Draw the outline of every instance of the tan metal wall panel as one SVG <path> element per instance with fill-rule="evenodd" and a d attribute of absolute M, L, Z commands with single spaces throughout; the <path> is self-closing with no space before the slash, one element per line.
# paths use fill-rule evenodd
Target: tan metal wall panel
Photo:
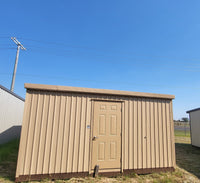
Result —
<path fill-rule="evenodd" d="M 25 154 L 24 171 L 23 173 L 26 174 L 30 174 L 32 157 L 32 153 L 34 149 L 33 148 L 34 134 L 36 129 L 35 128 L 35 124 L 37 123 L 35 123 L 37 111 L 38 101 L 38 93 L 34 93 L 36 94 L 33 94 L 32 103 L 32 105 L 30 113 L 30 120 L 27 122 L 31 123 L 29 124 L 28 133 L 26 137 L 24 137 L 28 139 L 27 140 Z"/>
<path fill-rule="evenodd" d="M 142 144 L 142 168 L 146 168 L 147 167 L 146 162 L 147 161 L 146 158 L 147 153 L 146 148 L 147 145 L 146 140 L 146 129 L 147 131 L 146 126 L 146 112 L 145 105 L 145 101 L 146 100 L 142 99 L 142 113 L 141 111 L 142 115 L 142 120 L 141 124 L 142 122 L 141 128 L 142 134 L 141 138 Z"/>
<path fill-rule="evenodd" d="M 65 137 L 64 131 L 65 119 L 64 121 L 65 116 L 66 100 L 67 97 L 63 95 L 61 95 L 60 113 L 59 119 L 58 134 L 57 133 L 58 138 L 57 136 L 58 141 L 57 139 L 56 157 L 56 161 L 55 173 L 60 173 L 61 171 L 62 153 L 63 141 Z M 61 163 L 58 163 L 56 162 L 60 162 Z"/>
<path fill-rule="evenodd" d="M 44 99 L 43 110 L 41 122 L 41 129 L 39 141 L 38 155 L 37 164 L 37 169 L 36 167 L 37 172 L 35 173 L 39 174 L 42 174 L 43 172 L 43 166 L 45 150 L 46 138 L 47 130 L 48 120 L 49 108 L 50 96 L 48 95 L 44 95 Z"/>
<path fill-rule="evenodd" d="M 171 127 L 170 122 L 171 124 L 170 117 L 170 102 L 168 101 L 166 101 L 166 129 L 167 133 L 166 131 L 167 139 L 167 146 L 168 154 L 167 152 L 168 162 L 168 167 L 172 167 L 173 166 L 172 163 L 172 153 L 170 152 L 172 152 L 171 148 L 172 150 L 171 143 L 171 134 L 172 136 L 171 131 Z"/>
<path fill-rule="evenodd" d="M 121 157 L 121 172 L 125 171 L 124 170 L 124 158 L 125 150 L 124 152 L 125 146 L 124 144 L 125 140 L 125 134 L 124 136 L 125 129 L 124 118 L 125 120 L 124 116 L 125 112 L 124 111 L 125 107 L 124 106 L 124 102 L 122 102 L 122 117 L 121 115 L 122 121 L 122 127 L 121 125 L 122 129 L 122 132 L 121 143 L 122 141 L 121 145 L 122 143 L 121 148 L 121 154 L 122 152 Z"/>
<path fill-rule="evenodd" d="M 129 166 L 129 170 L 132 166 L 133 168 L 133 161 L 134 151 L 133 147 L 134 145 L 134 141 L 133 134 L 134 136 L 133 129 L 133 124 L 135 123 L 129 123 L 129 162 L 128 160 Z M 134 117 L 133 113 L 134 115 L 133 110 L 133 99 L 132 101 L 130 97 L 129 99 L 129 107 L 128 111 L 129 117 L 129 121 L 133 121 L 133 115 Z"/>
<path fill-rule="evenodd" d="M 164 165 L 162 166 L 167 167 L 168 165 L 168 157 L 167 153 L 168 153 L 167 145 L 167 141 L 166 138 L 167 140 L 166 127 L 166 114 L 165 105 L 165 101 L 162 101 L 161 108 L 162 106 L 162 122 L 163 126 L 162 124 L 163 130 L 163 151 L 164 163 L 163 161 Z"/>
<path fill-rule="evenodd" d="M 124 137 L 125 135 L 124 144 L 124 169 L 154 168 L 171 167 L 175 165 L 172 162 L 172 157 L 174 157 L 174 152 L 171 141 L 173 141 L 173 133 L 171 130 L 173 122 L 171 120 L 171 113 L 170 100 L 151 99 L 137 98 L 126 98 L 125 105 L 125 124 Z"/>
<path fill-rule="evenodd" d="M 129 131 L 129 126 L 128 128 L 129 123 L 128 116 L 129 118 L 128 113 L 128 100 L 126 100 L 124 106 L 125 110 L 124 108 L 124 114 L 125 112 L 124 117 L 124 124 L 125 122 L 124 129 L 125 130 L 124 133 L 125 137 L 124 140 L 125 138 L 124 143 L 124 149 L 125 147 L 124 152 L 124 169 L 129 169 L 128 165 L 129 159 L 128 153 L 130 152 L 128 151 L 129 145 L 129 136 L 128 136 L 129 134 L 128 129 Z"/>
<path fill-rule="evenodd" d="M 41 128 L 41 121 L 43 109 L 44 100 L 44 96 L 40 94 L 38 94 L 37 110 L 36 115 L 35 125 L 34 130 L 32 145 L 32 150 L 31 159 L 30 174 L 36 174 L 38 155 L 39 145 L 40 136 Z"/>
<path fill-rule="evenodd" d="M 52 138 L 53 126 L 53 122 L 55 106 L 55 97 L 53 93 L 50 93 L 49 104 L 48 114 L 47 121 L 47 125 L 45 143 L 45 148 L 44 152 L 42 173 L 45 174 L 47 174 L 49 171 L 50 156 L 51 144 Z"/>
<path fill-rule="evenodd" d="M 142 167 L 142 162 L 143 164 L 142 159 L 143 154 L 142 149 L 142 116 L 141 118 L 142 114 L 142 100 L 140 99 L 138 99 L 138 107 L 137 105 L 138 109 L 138 113 L 137 117 L 138 116 L 137 120 L 138 126 L 138 135 L 137 139 L 134 139 L 138 141 L 138 148 L 137 146 L 138 150 L 138 167 L 136 168 L 141 169 Z"/>
<path fill-rule="evenodd" d="M 80 121 L 81 111 L 80 113 L 81 109 L 81 97 L 77 96 L 76 112 L 75 120 L 74 131 L 74 150 L 73 157 L 72 161 L 73 159 L 72 168 L 72 172 L 77 172 L 78 168 L 78 157 L 77 159 L 78 155 L 78 150 L 79 150 L 78 148 L 80 144 L 79 145 L 79 140 L 80 130 L 79 132 L 80 126 Z"/>
<path fill-rule="evenodd" d="M 83 171 L 86 172 L 84 171 L 89 171 L 89 159 L 90 151 L 89 153 L 90 147 L 90 139 L 89 141 L 90 137 L 90 130 L 89 130 L 86 128 L 85 136 L 85 140 L 84 145 L 85 143 L 84 150 L 84 166 Z M 92 116 L 91 112 L 92 108 L 91 107 L 91 99 L 88 95 L 87 99 L 86 103 L 87 103 L 86 120 L 86 126 L 87 128 L 87 125 L 90 125 L 91 127 L 90 121 L 91 123 L 91 114 Z"/>
<path fill-rule="evenodd" d="M 85 140 L 86 124 L 86 97 L 84 96 L 82 97 L 81 106 L 81 113 L 80 128 L 80 144 L 79 151 L 78 166 L 78 172 L 83 171 L 84 169 L 83 167 L 84 163 L 83 165 L 84 155 L 84 144 Z"/>
<path fill-rule="evenodd" d="M 160 162 L 159 158 L 160 160 L 159 145 L 159 132 L 158 117 L 158 104 L 156 99 L 154 102 L 154 118 L 155 122 L 154 120 L 155 128 L 155 140 L 154 138 L 155 146 L 155 167 L 158 168 L 160 167 L 159 162 Z"/>
<path fill-rule="evenodd" d="M 138 135 L 138 122 L 137 124 L 138 116 L 138 101 L 139 100 L 135 99 L 133 101 L 134 105 L 133 103 L 134 107 L 133 105 L 133 117 L 134 115 L 133 121 L 134 119 L 133 128 L 133 133 L 134 137 L 133 140 L 133 144 L 134 148 L 132 154 L 133 152 L 134 157 L 133 162 L 134 160 L 133 164 L 133 168 L 137 169 L 138 167 L 138 139 L 137 141 Z"/>
<path fill-rule="evenodd" d="M 71 109 L 70 120 L 69 135 L 68 149 L 68 156 L 67 160 L 66 164 L 67 162 L 67 167 L 66 172 L 72 172 L 72 167 L 73 159 L 72 161 L 73 156 L 74 148 L 73 150 L 74 138 L 74 128 L 75 120 L 76 110 L 75 112 L 76 108 L 76 102 L 77 98 L 76 96 L 72 96 Z"/>
<path fill-rule="evenodd" d="M 160 154 L 159 158 L 160 156 L 159 163 L 159 167 L 163 167 L 163 160 L 164 162 L 163 157 L 163 152 L 164 154 L 163 149 L 163 131 L 162 126 L 163 126 L 161 109 L 162 109 L 161 106 L 161 100 L 158 100 L 158 124 L 159 128 L 158 126 L 159 140 L 159 146 L 158 144 L 159 148 L 159 156 Z"/>
<path fill-rule="evenodd" d="M 131 169 L 154 168 L 175 167 L 175 157 L 173 129 L 172 102 L 168 99 L 159 99 L 135 97 L 108 96 L 104 95 L 67 93 L 62 92 L 36 91 L 32 91 L 28 90 L 26 97 L 25 108 L 18 161 L 16 177 L 20 175 L 39 174 L 69 173 L 76 172 L 91 172 L 91 142 L 93 115 L 93 99 L 104 100 L 122 101 L 122 131 L 122 169 Z"/>
<path fill-rule="evenodd" d="M 150 124 L 151 128 L 150 129 L 150 139 L 151 157 L 150 156 L 151 160 L 151 168 L 155 168 L 156 166 L 156 150 L 155 146 L 156 148 L 155 135 L 155 122 L 154 107 L 154 100 L 152 99 L 150 99 Z"/>
<path fill-rule="evenodd" d="M 172 150 L 171 148 L 172 152 L 171 151 L 172 155 L 172 166 L 175 167 L 176 167 L 176 160 L 175 145 L 174 133 L 174 129 L 173 114 L 173 110 L 172 101 L 170 101 L 170 118 L 171 132 L 171 142 Z"/>
<path fill-rule="evenodd" d="M 26 150 L 27 138 L 29 124 L 28 120 L 29 120 L 30 113 L 32 104 L 31 105 L 33 94 L 32 96 L 31 92 L 27 92 L 26 95 L 25 103 L 24 108 L 24 113 L 22 127 L 20 142 L 20 146 L 18 154 L 18 160 L 16 173 L 16 177 L 20 176 L 18 175 L 20 174 L 24 175 L 24 165 L 25 159 L 24 155 Z"/>
<path fill-rule="evenodd" d="M 151 135 L 151 130 L 150 115 L 149 101 L 147 98 L 146 103 L 146 150 L 147 154 L 146 159 L 147 163 L 146 167 L 149 168 L 151 168 L 151 138 L 150 133 Z"/>
<path fill-rule="evenodd" d="M 62 173 L 66 172 L 67 168 L 68 152 L 69 135 L 70 133 L 69 134 L 70 128 L 70 119 L 71 109 L 72 97 L 70 96 L 66 96 L 65 110 L 63 111 L 65 111 L 65 115 L 64 120 L 65 121 L 63 131 L 64 129 L 63 136 L 62 154 L 61 171 L 60 173 Z"/>

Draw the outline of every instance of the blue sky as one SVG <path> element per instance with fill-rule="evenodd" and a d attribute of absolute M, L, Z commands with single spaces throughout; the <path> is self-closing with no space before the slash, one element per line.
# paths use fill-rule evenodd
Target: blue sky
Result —
<path fill-rule="evenodd" d="M 24 83 L 34 83 L 85 87 L 147 92 L 169 94 L 175 95 L 174 106 L 174 118 L 177 119 L 188 115 L 184 111 L 200 106 L 200 88 L 199 84 L 200 74 L 200 1 L 196 0 L 191 1 L 181 0 L 171 1 L 159 0 L 143 1 L 126 0 L 121 1 L 115 0 L 85 0 L 63 1 L 65 0 L 53 1 L 12 1 L 8 0 L 1 2 L 0 11 L 0 20 L 1 24 L 0 35 L 0 84 L 10 89 L 10 87 L 16 52 L 16 46 L 9 37 L 15 36 L 27 49 L 27 51 L 20 50 L 19 62 L 18 66 L 14 91 L 23 97 L 25 97 Z"/>

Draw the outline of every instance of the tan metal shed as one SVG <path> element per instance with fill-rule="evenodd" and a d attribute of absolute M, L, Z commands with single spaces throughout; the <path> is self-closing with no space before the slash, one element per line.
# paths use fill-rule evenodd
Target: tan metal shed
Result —
<path fill-rule="evenodd" d="M 109 90 L 47 85 L 31 84 L 24 84 L 27 90 L 25 102 L 25 106 L 21 136 L 16 175 L 16 181 L 38 180 L 45 178 L 67 178 L 75 176 L 85 176 L 93 173 L 96 165 L 99 165 L 99 173 L 109 174 L 121 172 L 122 173 L 134 172 L 139 173 L 148 173 L 158 171 L 173 171 L 176 165 L 175 160 L 174 134 L 172 104 L 173 95 L 169 95 Z"/>
<path fill-rule="evenodd" d="M 189 113 L 190 119 L 190 124 L 191 140 L 191 144 L 194 146 L 200 147 L 200 108 L 195 108 L 197 109 L 193 109 L 186 112 Z"/>

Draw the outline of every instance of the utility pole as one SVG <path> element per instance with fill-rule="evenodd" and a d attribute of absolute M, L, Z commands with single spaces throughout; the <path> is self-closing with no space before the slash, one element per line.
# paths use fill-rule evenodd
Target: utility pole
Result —
<path fill-rule="evenodd" d="M 11 38 L 15 43 L 17 46 L 17 51 L 16 55 L 15 64 L 13 72 L 12 81 L 10 90 L 13 92 L 14 88 L 15 80 L 16 73 L 18 62 L 18 60 L 20 48 L 23 50 L 26 50 L 26 48 L 24 48 L 22 44 L 14 37 L 11 37 Z"/>

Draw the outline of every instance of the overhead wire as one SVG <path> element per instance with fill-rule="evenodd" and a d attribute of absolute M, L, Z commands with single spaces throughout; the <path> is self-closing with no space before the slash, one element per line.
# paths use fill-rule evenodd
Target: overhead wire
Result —
<path fill-rule="evenodd" d="M 110 60 L 108 58 L 101 60 L 97 59 L 96 58 L 95 63 L 103 63 L 101 62 L 108 64 L 122 65 L 123 63 L 123 66 L 128 67 L 126 66 L 131 66 L 136 63 L 138 64 L 137 66 L 138 68 L 143 67 L 148 67 L 153 64 L 151 63 L 146 63 L 138 61 L 130 62 L 131 61 L 126 61 L 126 59 L 122 60 L 114 61 L 116 60 Z M 77 55 L 77 53 L 75 53 L 69 50 L 65 50 L 65 52 L 55 53 L 51 51 L 47 50 L 40 51 L 42 49 L 34 47 L 36 48 L 29 48 L 30 51 L 37 52 L 41 53 L 46 55 L 46 54 L 50 55 L 66 57 L 66 56 Z M 190 72 L 190 70 L 186 70 L 188 67 L 184 65 L 183 64 L 183 68 L 179 67 L 175 68 L 177 67 L 166 66 L 159 65 L 163 67 L 165 68 L 163 69 L 168 69 L 169 71 L 176 70 L 182 71 L 186 71 Z M 81 54 L 79 52 L 78 56 L 87 56 L 89 55 Z M 92 64 L 94 64 L 93 60 L 92 60 Z M 91 62 L 91 61 L 88 60 L 88 62 Z M 191 66 L 191 63 L 188 65 Z M 195 66 L 197 65 L 192 65 Z M 125 63 L 127 64 L 124 64 Z"/>
<path fill-rule="evenodd" d="M 83 79 L 67 77 L 63 76 L 59 76 L 55 75 L 56 76 L 51 75 L 47 75 L 43 76 L 45 75 L 30 74 L 22 73 L 18 73 L 19 76 L 24 76 L 36 78 L 54 79 L 62 79 L 66 80 L 81 81 L 87 82 L 102 83 L 117 84 L 137 86 L 154 87 L 165 88 L 163 87 L 170 88 L 185 88 L 185 85 L 184 87 L 178 86 L 161 85 L 151 84 L 145 83 L 147 84 L 140 84 L 132 82 L 123 82 L 107 80 L 99 80 Z M 0 75 L 13 75 L 10 73 L 0 73 Z M 192 87 L 192 89 L 200 89 L 200 87 Z"/>
<path fill-rule="evenodd" d="M 113 57 L 113 55 L 97 54 L 92 53 L 94 54 L 91 55 L 95 56 L 104 57 L 104 60 L 99 61 L 102 62 L 106 63 L 108 62 L 118 64 L 118 65 L 126 63 L 126 66 L 131 65 L 136 63 L 140 65 L 140 67 L 146 67 L 148 65 L 152 65 L 152 60 L 149 62 L 143 59 L 140 60 L 138 59 L 128 57 L 129 59 L 133 59 L 134 61 L 135 62 L 131 62 L 126 60 L 127 59 L 127 55 L 122 55 L 123 58 L 125 58 L 126 56 L 126 59 L 121 60 L 118 59 L 113 61 L 114 60 L 110 60 L 106 59 L 109 57 Z M 70 53 L 72 55 L 76 55 L 80 56 L 82 53 L 82 56 L 90 56 L 84 51 L 79 50 L 75 52 L 73 51 L 75 50 L 69 50 L 58 48 L 57 52 L 61 51 L 61 55 L 60 53 L 56 53 L 56 54 L 51 51 L 47 50 L 40 51 L 40 49 L 50 49 L 46 47 L 40 47 L 33 45 L 27 45 L 30 47 L 26 50 L 35 51 L 36 48 L 36 51 L 41 53 L 59 56 L 67 56 L 65 55 L 66 53 L 68 57 Z M 56 45 L 54 44 L 60 45 L 64 45 L 68 47 L 70 46 L 63 43 L 52 42 L 37 40 L 20 37 L 20 39 L 22 39 L 37 42 L 45 44 Z M 196 66 L 199 66 L 199 63 L 191 63 L 191 61 L 190 60 L 189 66 L 194 66 L 196 70 Z M 160 64 L 165 62 L 166 61 L 162 61 L 158 60 L 160 61 L 154 61 L 154 63 L 158 63 L 160 67 L 163 64 Z M 185 63 L 181 62 L 179 63 L 184 64 L 184 68 L 184 69 L 188 69 L 189 67 L 185 65 Z M 177 59 L 176 61 L 172 60 L 168 60 L 167 62 L 177 63 Z M 170 67 L 171 70 L 180 70 L 181 68 L 178 69 L 174 67 Z M 194 72 L 190 69 L 188 70 L 183 70 L 189 72 Z M 78 47 L 76 48 L 81 48 L 88 49 L 88 47 Z M 0 48 L 1 49 L 16 49 L 14 48 Z M 55 47 L 51 49 L 56 49 Z M 8 37 L 3 37 L 6 38 L 10 38 Z M 120 56 L 118 55 L 116 56 L 118 57 Z M 164 67 L 166 68 L 166 64 Z M 115 58 L 116 55 L 114 55 Z M 91 49 L 90 47 L 89 49 Z M 78 55 L 77 53 L 78 51 Z M 98 61 L 97 59 L 96 61 Z"/>
<path fill-rule="evenodd" d="M 18 75 L 29 77 L 34 77 L 34 78 L 38 77 L 47 78 L 51 78 L 51 79 L 53 78 L 69 80 L 82 81 L 93 82 L 97 83 L 95 82 L 110 83 L 116 84 L 129 85 L 141 86 L 158 87 L 163 87 L 172 88 L 170 87 L 175 88 L 180 88 L 180 86 L 170 86 L 162 85 L 142 84 L 142 85 L 137 83 L 129 82 L 119 82 L 104 80 L 105 81 L 95 80 L 87 80 L 75 78 L 72 78 L 60 76 L 49 76 L 35 75 L 22 73 L 18 73 Z M 200 72 L 200 71 L 196 70 L 195 71 L 193 70 L 188 70 L 186 71 L 193 72 Z M 15 48 L 2 48 L 3 49 L 17 49 Z M 194 87 L 193 89 L 199 89 L 198 87 Z M 51 50 L 49 53 L 52 54 Z M 1 75 L 4 73 L 0 73 Z M 10 75 L 12 74 L 8 74 L 6 75 Z M 40 52 L 44 53 L 43 51 Z M 67 54 L 69 54 L 68 52 Z M 57 54 L 56 56 L 58 56 Z M 1 47 L 0 48 L 1 50 Z"/>
<path fill-rule="evenodd" d="M 44 44 L 55 45 L 60 45 L 72 48 L 78 48 L 89 49 L 94 50 L 101 51 L 101 53 L 102 53 L 102 49 L 100 50 L 96 48 L 87 47 L 83 46 L 77 46 L 65 44 L 66 43 L 53 42 L 41 40 L 37 40 L 28 38 L 19 37 L 20 39 L 25 40 L 32 41 Z M 42 49 L 44 48 L 49 49 L 48 47 L 39 47 L 32 45 L 29 46 L 31 47 L 35 47 L 37 50 L 37 48 Z M 163 59 L 168 59 L 168 57 L 164 56 L 157 56 L 153 55 L 153 57 L 161 57 Z M 103 54 L 99 54 L 99 55 L 96 56 L 109 56 L 109 54 L 107 55 Z M 62 49 L 57 47 L 52 47 L 50 48 L 56 49 L 56 48 L 60 50 Z M 186 58 L 181 58 L 180 64 L 185 64 L 181 60 Z M 169 62 L 173 62 L 175 61 L 171 59 L 169 60 L 167 61 Z M 124 54 L 121 56 L 126 57 L 129 55 Z M 132 53 L 130 54 L 133 54 L 137 56 L 139 55 L 135 53 L 130 52 Z M 139 56 L 149 56 L 145 54 L 141 55 Z M 113 52 L 110 50 L 105 50 L 108 51 L 109 53 Z M 86 52 L 84 51 L 78 50 L 80 51 L 78 52 Z M 135 58 L 129 57 L 127 58 L 133 59 Z M 117 54 L 118 54 L 119 54 L 119 50 L 118 49 Z M 152 55 L 148 55 L 151 57 L 152 57 Z M 191 63 L 191 58 L 190 61 Z M 7 38 L 9 38 L 8 36 Z M 113 56 L 112 54 L 111 56 Z M 118 56 L 120 55 L 118 55 L 116 55 Z M 192 59 L 194 59 L 193 57 Z M 177 63 L 177 60 L 176 61 Z"/>
<path fill-rule="evenodd" d="M 2 39 L 7 38 L 11 38 L 7 36 L 0 36 L 0 38 L 4 38 Z"/>
<path fill-rule="evenodd" d="M 53 45 L 57 45 L 64 46 L 72 48 L 80 48 L 90 50 L 95 50 L 99 52 L 104 53 L 101 51 L 105 51 L 109 53 L 109 54 L 113 52 L 113 50 L 104 50 L 96 48 L 92 47 L 94 48 L 84 46 L 76 45 L 69 45 L 65 43 L 53 42 L 41 40 L 38 40 L 26 38 L 20 37 L 20 39 L 25 40 L 36 42 L 44 44 Z M 128 55 L 126 53 L 130 53 L 132 55 L 133 54 L 137 56 L 141 56 L 145 57 L 143 56 L 153 57 L 165 59 L 169 59 L 169 57 L 164 56 L 148 55 L 144 54 L 140 55 L 137 53 L 129 52 L 125 52 L 125 55 L 124 52 L 122 53 L 123 55 L 121 56 L 126 57 L 131 55 Z M 118 53 L 117 54 L 120 54 L 121 51 L 119 50 L 114 50 Z M 186 58 L 178 58 L 181 60 L 180 63 L 184 63 L 181 61 Z M 97 56 L 107 56 L 103 54 L 99 55 Z M 54 50 L 57 47 L 53 47 Z M 194 58 L 190 58 L 190 60 L 192 59 L 196 59 Z M 113 54 L 116 54 L 115 51 Z M 171 61 L 171 62 L 175 62 L 173 61 L 175 60 Z M 131 57 L 127 57 L 129 58 Z M 199 58 L 198 60 L 200 60 Z"/>
<path fill-rule="evenodd" d="M 15 49 L 17 48 L 11 47 L 0 47 L 0 50 L 9 49 Z"/>

